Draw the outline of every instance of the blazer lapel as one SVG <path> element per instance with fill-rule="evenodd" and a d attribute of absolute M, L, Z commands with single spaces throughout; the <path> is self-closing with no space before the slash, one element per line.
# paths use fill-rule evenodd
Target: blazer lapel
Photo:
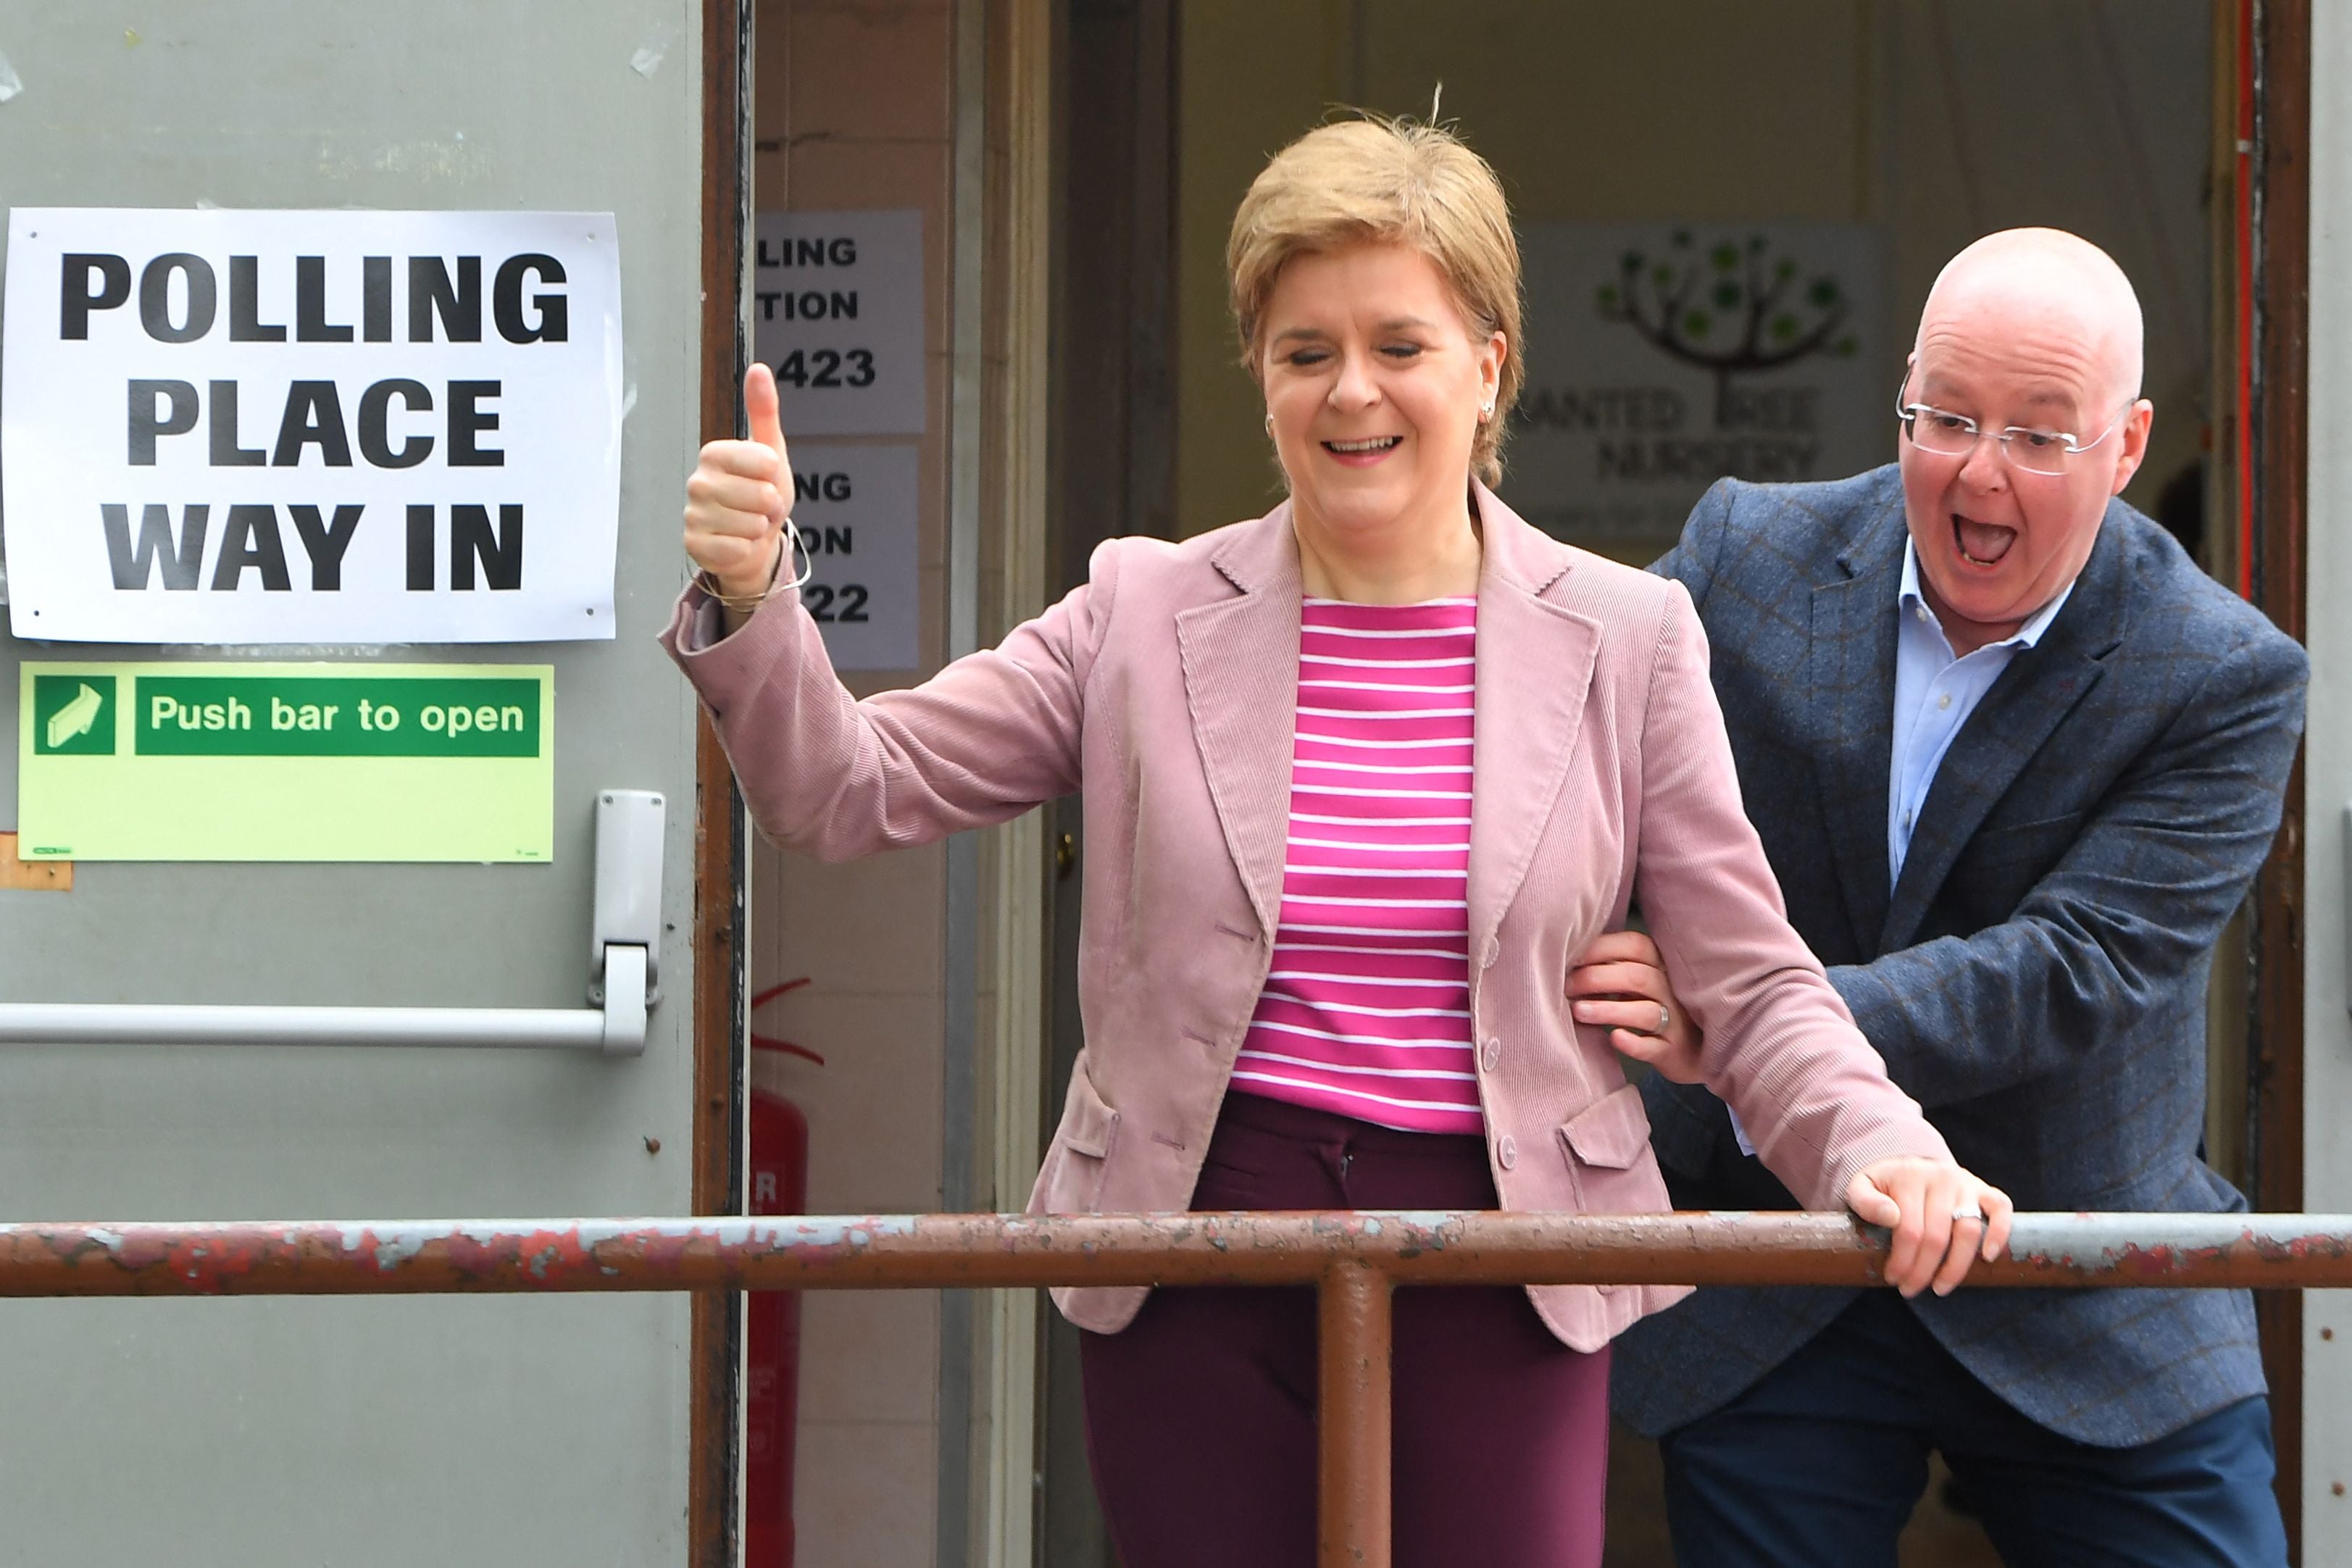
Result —
<path fill-rule="evenodd" d="M 1539 837 L 1561 792 L 1589 695 L 1601 636 L 1598 621 L 1539 596 L 1572 568 L 1574 553 L 1527 524 L 1482 486 L 1474 487 L 1483 525 L 1484 550 L 1475 647 L 1473 805 L 1466 898 L 1473 966 L 1496 934 L 1533 858 Z"/>
<path fill-rule="evenodd" d="M 1211 795 L 1231 855 L 1269 942 L 1278 923 L 1285 866 L 1295 733 L 1302 594 L 1297 555 L 1286 503 L 1242 531 L 1211 560 L 1239 594 L 1180 612 L 1176 618 L 1189 712 Z"/>
<path fill-rule="evenodd" d="M 1900 562 L 1906 534 L 1899 500 L 1864 527 L 1838 563 L 1847 576 L 1813 589 L 1808 675 L 1810 697 L 1803 710 L 1813 725 L 1814 759 L 1825 825 L 1853 934 L 1861 951 L 1871 953 L 1889 901 L 1886 816 L 1892 754 L 1891 739 Z"/>
<path fill-rule="evenodd" d="M 2119 643 L 2125 610 L 2120 527 L 2105 526 L 2070 597 L 2035 647 L 2019 650 L 1967 721 L 1939 765 L 1919 816 L 1874 952 L 1910 945 L 1933 900 L 1984 818 L 2066 717 L 2104 676 L 2104 658 Z"/>

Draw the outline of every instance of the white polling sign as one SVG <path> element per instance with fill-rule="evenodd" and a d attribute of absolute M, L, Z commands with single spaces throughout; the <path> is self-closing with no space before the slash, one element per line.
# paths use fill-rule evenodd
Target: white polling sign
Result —
<path fill-rule="evenodd" d="M 829 657 L 837 670 L 906 670 L 920 667 L 917 448 L 911 445 L 794 445 L 790 448 L 794 485 L 793 522 L 803 540 L 812 574 L 801 600 L 820 627 Z"/>
<path fill-rule="evenodd" d="M 131 643 L 483 643 L 612 637 L 622 415 L 621 279 L 610 214 L 22 208 L 11 211 L 0 370 L 0 491 L 12 632 L 23 638 Z"/>
<path fill-rule="evenodd" d="M 783 429 L 787 435 L 921 435 L 926 428 L 922 214 L 919 208 L 885 210 L 763 212 L 756 216 L 752 299 L 755 353 L 777 376 Z"/>

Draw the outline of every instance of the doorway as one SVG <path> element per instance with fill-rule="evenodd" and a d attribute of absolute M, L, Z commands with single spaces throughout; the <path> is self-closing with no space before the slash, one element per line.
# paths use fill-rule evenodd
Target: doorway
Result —
<path fill-rule="evenodd" d="M 1271 152 L 1345 106 L 1452 122 L 1497 169 L 1512 199 L 1528 269 L 1529 391 L 1514 428 L 1503 499 L 1568 542 L 1643 563 L 1670 546 L 1687 509 L 1714 478 L 1826 479 L 1892 460 L 1888 401 L 1919 305 L 1943 260 L 1981 233 L 2026 224 L 2066 227 L 2102 245 L 2136 281 L 2147 320 L 2147 391 L 2159 409 L 2148 459 L 2125 498 L 2168 526 L 2217 577 L 2240 582 L 2234 213 L 2242 7 L 2190 0 L 1900 4 L 1897 0 L 1670 0 L 1634 8 L 1507 0 L 1438 14 L 1405 0 L 1339 0 L 1275 7 L 1237 0 L 1065 0 L 1056 79 L 1057 279 L 1052 447 L 1057 554 L 1068 586 L 1099 536 L 1131 531 L 1181 537 L 1262 513 L 1280 497 L 1253 384 L 1235 362 L 1222 253 L 1234 204 Z M 1820 340 L 1789 372 L 1807 399 L 1726 399 L 1723 375 L 1663 376 L 1656 346 L 1601 297 L 1609 268 L 1633 249 L 1664 262 L 1731 244 L 1835 285 L 1794 335 Z M 2256 1178 L 2261 1100 L 2248 1048 L 2250 930 L 2241 927 L 2219 954 L 2210 1021 L 2209 1157 L 2242 1186 Z M 1109 1560 L 1087 1488 L 1067 1328 L 1048 1328 L 1041 1561 L 1056 1568 L 1095 1568 Z M 1652 1448 L 1622 1433 L 1612 1455 L 1610 1563 L 1634 1568 L 1669 1562 Z M 1995 1563 L 1967 1504 L 1938 1472 L 1903 1543 L 1906 1566 Z M 1058 883 L 1052 1108 L 1075 1055 L 1075 879 Z M 1073 802 L 1053 828 L 1066 858 L 1083 852 Z M 1664 385 L 1679 400 L 1666 413 L 1612 393 Z"/>

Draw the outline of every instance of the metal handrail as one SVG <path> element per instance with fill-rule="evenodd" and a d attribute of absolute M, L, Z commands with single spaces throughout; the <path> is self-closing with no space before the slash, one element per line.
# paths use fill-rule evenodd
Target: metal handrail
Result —
<path fill-rule="evenodd" d="M 1339 1265 L 1371 1268 L 1397 1284 L 1880 1284 L 1885 1235 L 1836 1213 L 1688 1213 L 1629 1215 L 1426 1211 L 1328 1211 L 1044 1215 L 997 1215 L 0 1225 L 0 1298 L 156 1295 L 293 1295 L 711 1289 L 1311 1284 Z M 1974 1266 L 1966 1287 L 2334 1287 L 2352 1285 L 2352 1215 L 2020 1214 L 2005 1258 Z"/>
<path fill-rule="evenodd" d="M 1391 1289 L 1400 1284 L 1882 1284 L 1887 1236 L 1837 1214 L 1686 1214 L 1635 1215 L 1336 1211 L 1024 1216 L 991 1215 L 97 1225 L 26 1223 L 0 1226 L 0 1297 L 313 1295 L 1143 1285 L 1317 1286 L 1319 1310 L 1318 1563 L 1384 1568 L 1390 1562 L 1390 1370 Z M 1974 1267 L 1966 1287 L 2323 1287 L 2352 1285 L 2352 1215 L 2030 1214 L 2017 1215 L 2006 1256 Z"/>

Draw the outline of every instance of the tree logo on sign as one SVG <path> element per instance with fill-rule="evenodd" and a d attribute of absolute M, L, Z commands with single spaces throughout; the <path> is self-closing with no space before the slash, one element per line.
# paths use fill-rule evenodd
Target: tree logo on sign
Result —
<path fill-rule="evenodd" d="M 1602 319 L 1629 325 L 1661 352 L 1714 374 L 1718 426 L 1727 425 L 1732 375 L 1776 370 L 1816 355 L 1847 358 L 1856 353 L 1856 339 L 1845 330 L 1852 300 L 1834 276 L 1805 269 L 1795 257 L 1776 253 L 1765 236 L 1752 233 L 1742 241 L 1727 238 L 1702 249 L 1689 230 L 1679 230 L 1663 256 L 1631 248 L 1621 257 L 1616 279 L 1597 289 L 1596 310 Z"/>

